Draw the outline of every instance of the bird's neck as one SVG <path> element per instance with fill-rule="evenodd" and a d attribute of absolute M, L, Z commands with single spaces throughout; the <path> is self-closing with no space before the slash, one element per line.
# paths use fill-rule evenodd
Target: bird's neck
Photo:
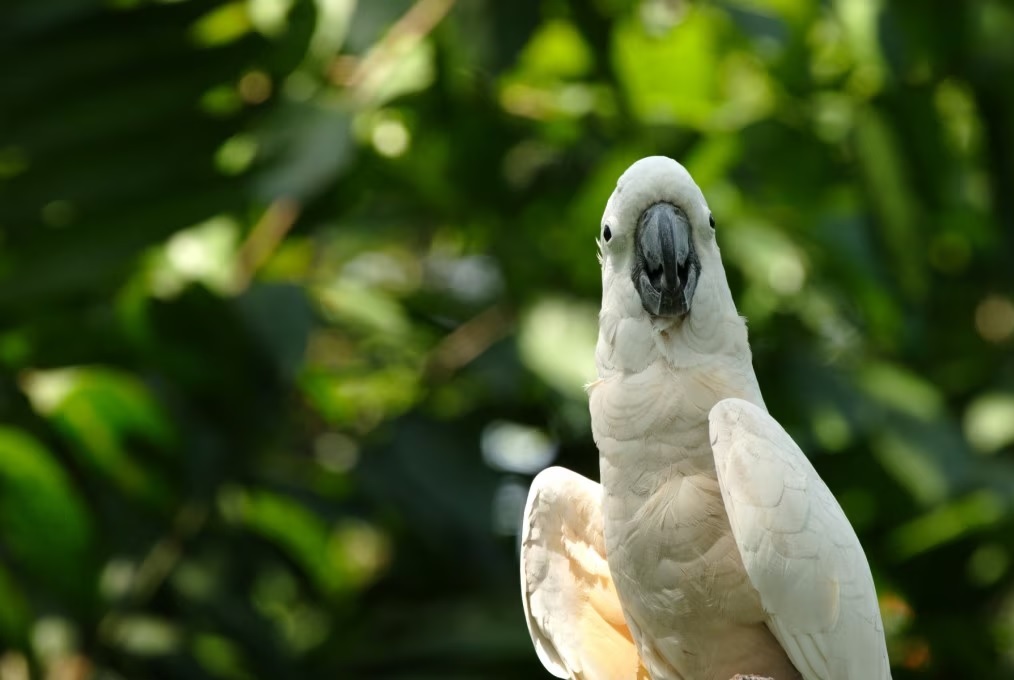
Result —
<path fill-rule="evenodd" d="M 675 372 L 697 371 L 732 370 L 742 374 L 749 374 L 754 382 L 751 354 L 744 320 L 734 313 L 722 316 L 696 311 L 685 318 L 677 320 L 651 318 L 639 310 L 634 313 L 627 313 L 621 308 L 616 311 L 604 311 L 600 316 L 600 327 L 596 349 L 596 363 L 599 379 L 605 379 L 618 374 L 637 374 L 660 362 Z"/>
<path fill-rule="evenodd" d="M 590 387 L 593 432 L 597 438 L 621 441 L 643 441 L 651 439 L 664 439 L 682 449 L 685 455 L 692 456 L 711 452 L 708 434 L 708 416 L 715 404 L 726 398 L 741 398 L 764 408 L 764 404 L 749 357 L 697 356 L 693 365 L 674 366 L 661 354 L 639 371 L 607 370 Z"/>
<path fill-rule="evenodd" d="M 664 439 L 670 444 L 661 458 L 709 456 L 708 416 L 713 406 L 724 398 L 741 398 L 765 408 L 753 368 L 745 323 L 738 315 L 711 318 L 690 316 L 679 322 L 667 324 L 639 315 L 602 313 L 596 357 L 599 378 L 591 387 L 592 424 L 596 440 L 639 441 Z"/>

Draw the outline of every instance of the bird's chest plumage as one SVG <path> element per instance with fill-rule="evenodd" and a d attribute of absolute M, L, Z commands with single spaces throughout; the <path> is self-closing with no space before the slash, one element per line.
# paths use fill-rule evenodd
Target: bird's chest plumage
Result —
<path fill-rule="evenodd" d="M 748 579 L 733 538 L 719 488 L 708 433 L 708 412 L 725 395 L 719 383 L 705 381 L 691 371 L 674 377 L 665 366 L 654 365 L 638 374 L 623 374 L 602 381 L 591 391 L 592 429 L 600 451 L 604 528 L 608 561 L 620 600 L 643 658 L 660 669 L 655 678 L 706 678 L 737 661 L 728 646 L 742 640 L 742 649 L 756 655 L 773 642 L 762 623 L 764 616 L 758 596 Z"/>

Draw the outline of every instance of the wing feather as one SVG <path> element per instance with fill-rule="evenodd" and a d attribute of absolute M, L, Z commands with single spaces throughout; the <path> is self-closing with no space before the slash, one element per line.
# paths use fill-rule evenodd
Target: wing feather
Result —
<path fill-rule="evenodd" d="M 564 468 L 554 467 L 543 471 L 534 479 L 528 498 L 523 519 L 521 550 L 521 575 L 522 597 L 529 630 L 539 658 L 547 670 L 556 677 L 589 680 L 646 680 L 648 676 L 642 667 L 624 619 L 606 561 L 601 512 L 601 486 Z"/>
<path fill-rule="evenodd" d="M 734 536 L 748 574 L 769 616 L 768 625 L 806 680 L 876 680 L 890 677 L 883 627 L 872 576 L 859 540 L 833 495 L 784 429 L 761 408 L 740 399 L 725 399 L 710 411 L 710 434 L 720 486 Z"/>

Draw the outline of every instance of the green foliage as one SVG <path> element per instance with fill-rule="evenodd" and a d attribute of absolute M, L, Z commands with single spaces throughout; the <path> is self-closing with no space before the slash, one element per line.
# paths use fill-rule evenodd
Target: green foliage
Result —
<path fill-rule="evenodd" d="M 1009 262 L 1014 253 L 1014 13 L 1005 2 L 741 0 L 370 1 L 340 0 L 7 0 L 0 10 L 0 650 L 0 673 L 102 678 L 541 677 L 518 601 L 515 533 L 528 478 L 551 460 L 596 477 L 583 383 L 591 379 L 599 276 L 593 242 L 604 203 L 618 174 L 640 155 L 666 154 L 685 162 L 708 196 L 739 309 L 750 321 L 755 362 L 769 407 L 811 457 L 857 527 L 878 582 L 896 678 L 1014 676 L 1014 285 Z"/>

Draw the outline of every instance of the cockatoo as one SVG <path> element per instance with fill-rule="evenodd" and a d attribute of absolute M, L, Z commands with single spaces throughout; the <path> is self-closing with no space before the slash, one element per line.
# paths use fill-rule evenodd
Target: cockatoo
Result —
<path fill-rule="evenodd" d="M 704 196 L 684 167 L 668 157 L 649 157 L 636 162 L 621 176 L 605 208 L 599 239 L 603 291 L 596 355 L 598 378 L 588 386 L 593 434 L 600 456 L 601 485 L 557 466 L 536 476 L 527 500 L 522 526 L 521 575 L 523 603 L 530 633 L 542 664 L 556 677 L 589 680 L 726 680 L 743 673 L 784 680 L 877 680 L 891 678 L 883 628 L 871 572 L 857 536 L 834 497 L 785 430 L 768 414 L 753 370 L 745 323 L 735 308 L 716 241 L 714 222 Z"/>

